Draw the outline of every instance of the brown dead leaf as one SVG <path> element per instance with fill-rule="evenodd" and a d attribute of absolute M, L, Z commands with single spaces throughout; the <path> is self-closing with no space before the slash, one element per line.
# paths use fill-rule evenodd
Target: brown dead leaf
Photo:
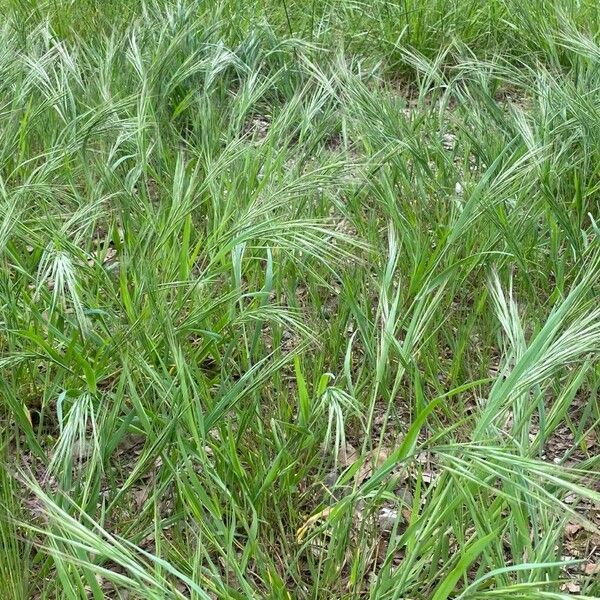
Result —
<path fill-rule="evenodd" d="M 570 581 L 565 584 L 561 586 L 561 590 L 570 592 L 571 593 L 579 593 L 581 590 L 581 586 L 577 583 L 573 581 Z"/>
<path fill-rule="evenodd" d="M 585 565 L 584 570 L 584 574 L 587 575 L 591 575 L 600 574 L 600 563 L 589 563 Z"/>
<path fill-rule="evenodd" d="M 359 455 L 356 449 L 350 443 L 346 443 L 344 447 L 341 448 L 338 455 L 338 459 L 339 463 L 342 468 L 346 468 L 352 464 L 358 459 Z"/>
<path fill-rule="evenodd" d="M 565 533 L 568 538 L 572 539 L 582 528 L 581 524 L 577 523 L 569 522 L 565 527 Z"/>
<path fill-rule="evenodd" d="M 382 466 L 389 456 L 389 451 L 383 447 L 379 449 L 375 449 L 371 451 L 366 455 L 363 463 L 358 473 L 358 480 L 359 484 L 363 482 L 371 476 L 374 470 Z"/>
<path fill-rule="evenodd" d="M 357 475 L 359 483 L 361 483 L 370 477 L 375 469 L 379 468 L 389 456 L 389 450 L 385 448 L 374 449 L 365 455 L 363 463 L 360 468 Z M 341 468 L 347 468 L 356 462 L 360 457 L 359 451 L 353 447 L 351 443 L 346 443 L 344 447 L 339 450 L 338 457 L 338 463 Z"/>
<path fill-rule="evenodd" d="M 141 509 L 149 496 L 149 486 L 144 486 L 138 488 L 133 491 L 134 501 L 135 499 L 135 504 L 138 510 Z"/>
<path fill-rule="evenodd" d="M 598 442 L 597 435 L 595 431 L 591 431 L 585 438 L 585 442 L 588 449 L 590 449 L 596 446 Z"/>

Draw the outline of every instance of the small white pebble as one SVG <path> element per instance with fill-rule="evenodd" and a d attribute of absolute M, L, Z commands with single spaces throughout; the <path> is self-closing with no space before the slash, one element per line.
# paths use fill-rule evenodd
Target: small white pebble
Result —
<path fill-rule="evenodd" d="M 383 531 L 391 531 L 398 517 L 398 511 L 384 507 L 380 511 L 378 517 L 379 525 Z"/>

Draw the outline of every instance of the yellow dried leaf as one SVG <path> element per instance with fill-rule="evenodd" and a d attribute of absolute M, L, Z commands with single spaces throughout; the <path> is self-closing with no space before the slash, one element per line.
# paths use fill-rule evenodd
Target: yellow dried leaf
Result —
<path fill-rule="evenodd" d="M 301 543 L 309 529 L 317 522 L 322 518 L 326 518 L 330 513 L 333 507 L 326 507 L 326 508 L 317 513 L 309 518 L 296 532 L 296 539 L 298 543 Z"/>

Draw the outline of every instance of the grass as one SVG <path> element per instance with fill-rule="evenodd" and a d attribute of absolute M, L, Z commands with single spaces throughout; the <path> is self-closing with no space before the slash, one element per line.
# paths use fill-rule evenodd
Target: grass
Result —
<path fill-rule="evenodd" d="M 600 597 L 598 438 L 600 229 L 598 209 L 600 150 L 600 52 L 598 4 L 590 1 L 490 0 L 251 2 L 50 2 L 15 0 L 1 3 L 0 62 L 0 594 L 3 599 L 154 598 L 459 599 Z"/>

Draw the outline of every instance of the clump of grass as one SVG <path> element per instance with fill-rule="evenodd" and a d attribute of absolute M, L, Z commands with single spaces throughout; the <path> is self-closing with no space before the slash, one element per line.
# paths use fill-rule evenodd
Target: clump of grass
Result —
<path fill-rule="evenodd" d="M 596 300 L 600 266 L 598 213 L 599 126 L 597 5 L 584 2 L 371 2 L 202 3 L 184 0 L 158 3 L 4 3 L 0 61 L 0 494 L 1 598 L 466 598 L 509 597 L 532 599 L 598 596 L 597 454 L 600 321 Z"/>

